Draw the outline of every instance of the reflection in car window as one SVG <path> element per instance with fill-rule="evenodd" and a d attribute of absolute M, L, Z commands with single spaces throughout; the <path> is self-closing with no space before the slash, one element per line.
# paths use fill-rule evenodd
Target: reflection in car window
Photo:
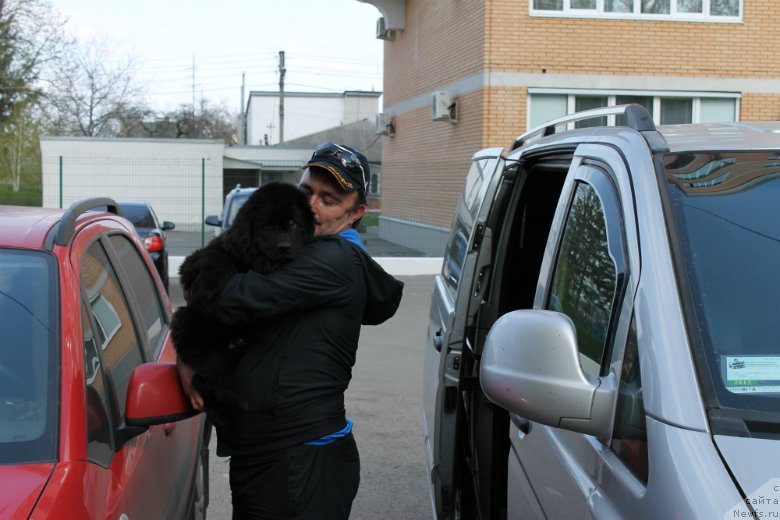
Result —
<path fill-rule="evenodd" d="M 443 268 L 443 277 L 453 289 L 457 288 L 465 261 L 469 241 L 480 207 L 481 203 L 489 184 L 490 177 L 495 169 L 498 159 L 492 158 L 473 161 L 467 176 L 461 199 L 454 217 L 451 234 L 445 249 Z"/>
<path fill-rule="evenodd" d="M 780 291 L 780 278 L 777 274 L 780 254 L 780 152 L 769 152 L 669 154 L 664 159 L 668 186 L 677 233 L 671 236 L 680 243 L 678 262 L 686 269 L 680 276 L 688 283 L 693 305 L 685 309 L 688 321 L 696 324 L 688 329 L 699 340 L 693 343 L 695 348 L 703 348 L 702 359 L 707 359 L 708 367 L 699 367 L 703 378 L 710 380 L 722 405 L 739 408 L 777 411 L 780 394 L 780 323 L 777 316 L 777 302 Z"/>
<path fill-rule="evenodd" d="M 625 350 L 616 409 L 615 424 L 611 448 L 641 481 L 646 482 L 648 477 L 648 457 L 646 424 L 642 388 L 635 321 L 632 319 Z"/>
<path fill-rule="evenodd" d="M 57 368 L 59 357 L 59 336 L 57 314 L 59 297 L 57 287 L 56 264 L 53 257 L 45 253 L 28 251 L 0 249 L 0 332 L 3 336 L 0 342 L 0 465 L 45 462 L 56 460 L 56 451 L 59 378 Z"/>
<path fill-rule="evenodd" d="M 142 361 L 139 343 L 125 295 L 122 290 L 115 272 L 99 242 L 94 242 L 83 256 L 81 263 L 81 286 L 85 298 L 90 304 L 102 298 L 110 304 L 120 322 L 119 328 L 107 342 L 103 349 L 102 359 L 111 375 L 114 386 L 120 417 L 124 417 L 127 388 L 132 372 Z M 98 314 L 93 306 L 91 310 L 96 323 Z"/>
<path fill-rule="evenodd" d="M 165 317 L 162 304 L 151 274 L 139 253 L 130 240 L 121 235 L 113 235 L 109 238 L 129 278 L 129 290 L 133 292 L 143 315 L 144 329 L 149 350 L 146 354 L 148 359 L 155 359 L 162 345 L 158 345 L 164 329 Z"/>
<path fill-rule="evenodd" d="M 82 304 L 81 312 L 84 352 L 86 391 L 86 401 L 85 406 L 86 414 L 87 450 L 88 460 L 108 468 L 113 452 L 111 434 L 112 430 L 110 421 L 108 400 L 98 347 L 95 335 L 89 319 L 90 314 L 86 306 Z"/>
<path fill-rule="evenodd" d="M 598 377 L 605 349 L 612 306 L 616 287 L 617 269 L 610 255 L 604 211 L 600 199 L 591 185 L 581 182 L 577 184 L 567 219 L 555 267 L 547 308 L 568 315 L 576 327 L 579 350 L 583 371 Z"/>

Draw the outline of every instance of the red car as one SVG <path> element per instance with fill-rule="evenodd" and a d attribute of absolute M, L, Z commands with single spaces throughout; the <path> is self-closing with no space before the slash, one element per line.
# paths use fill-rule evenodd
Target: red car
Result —
<path fill-rule="evenodd" d="M 175 366 L 175 353 L 170 336 L 171 306 L 162 283 L 130 223 L 116 214 L 116 202 L 102 197 L 78 202 L 66 210 L 0 206 L 0 490 L 0 519 L 49 518 L 108 519 L 205 519 L 208 494 L 208 439 L 210 432 L 203 415 L 196 415 L 182 392 Z M 110 212 L 88 210 L 104 204 Z"/>

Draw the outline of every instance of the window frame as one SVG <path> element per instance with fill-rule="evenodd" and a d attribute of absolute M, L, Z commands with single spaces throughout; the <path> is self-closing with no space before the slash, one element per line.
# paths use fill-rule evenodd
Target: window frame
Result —
<path fill-rule="evenodd" d="M 596 9 L 579 9 L 571 7 L 571 0 L 562 0 L 562 10 L 548 9 L 534 9 L 534 0 L 529 0 L 529 15 L 533 17 L 595 18 L 602 19 L 618 19 L 651 20 L 678 22 L 734 23 L 743 23 L 744 11 L 744 0 L 738 0 L 738 14 L 734 16 L 719 16 L 708 14 L 713 0 L 702 0 L 702 13 L 678 12 L 677 8 L 678 0 L 670 0 L 670 13 L 641 13 L 641 6 L 642 0 L 633 0 L 633 12 L 611 12 L 604 9 L 605 0 L 596 0 Z"/>
<path fill-rule="evenodd" d="M 529 87 L 526 99 L 526 128 L 530 129 L 536 126 L 532 121 L 532 100 L 534 95 L 549 95 L 566 96 L 566 115 L 576 113 L 577 97 L 607 97 L 607 106 L 617 105 L 617 98 L 626 96 L 635 97 L 653 97 L 653 109 L 651 114 L 656 125 L 661 125 L 661 109 L 662 101 L 666 99 L 692 99 L 692 114 L 691 123 L 701 123 L 701 107 L 703 99 L 734 100 L 734 122 L 740 121 L 741 101 L 741 94 L 728 92 L 682 91 L 630 90 L 608 89 L 569 89 Z M 614 126 L 616 121 L 616 115 L 607 116 L 607 126 Z M 570 123 L 565 126 L 567 130 L 575 129 L 575 123 Z"/>

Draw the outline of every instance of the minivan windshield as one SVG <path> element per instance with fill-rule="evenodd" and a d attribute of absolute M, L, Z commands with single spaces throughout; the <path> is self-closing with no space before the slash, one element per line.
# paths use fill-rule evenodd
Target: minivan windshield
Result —
<path fill-rule="evenodd" d="M 692 308 L 688 308 L 688 320 L 695 320 L 697 327 L 688 327 L 701 335 L 694 348 L 703 348 L 703 355 L 694 358 L 706 360 L 708 370 L 699 370 L 700 374 L 709 374 L 721 405 L 736 408 L 760 410 L 777 410 L 780 405 L 780 316 L 777 309 L 780 291 L 780 152 L 734 152 L 668 154 L 663 160 L 681 252 L 691 294 Z"/>
<path fill-rule="evenodd" d="M 59 378 L 57 370 L 58 352 L 57 348 L 58 328 L 57 318 L 58 300 L 56 264 L 54 257 L 45 252 L 8 249 L 0 249 L 0 329 L 2 336 L 0 340 L 0 465 L 54 461 L 56 453 L 57 423 Z"/>

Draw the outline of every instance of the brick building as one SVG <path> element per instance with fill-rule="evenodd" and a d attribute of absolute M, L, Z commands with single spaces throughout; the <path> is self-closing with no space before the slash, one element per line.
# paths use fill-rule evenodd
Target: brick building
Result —
<path fill-rule="evenodd" d="M 780 119 L 780 70 L 773 59 L 780 40 L 773 22 L 780 13 L 780 1 L 761 0 L 359 0 L 376 6 L 381 17 L 377 24 L 377 36 L 384 39 L 384 121 L 392 120 L 394 135 L 382 136 L 383 190 L 383 221 L 391 222 L 395 235 L 431 244 L 432 254 L 443 251 L 444 239 L 472 154 L 483 147 L 509 146 L 516 136 L 546 120 L 587 108 L 632 102 L 646 105 L 658 124 L 718 121 Z M 452 114 L 440 113 L 450 107 Z"/>

